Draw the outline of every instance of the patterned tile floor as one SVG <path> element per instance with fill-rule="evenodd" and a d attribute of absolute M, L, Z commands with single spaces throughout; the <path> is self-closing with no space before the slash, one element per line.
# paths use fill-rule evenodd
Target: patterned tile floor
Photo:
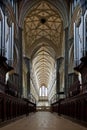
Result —
<path fill-rule="evenodd" d="M 59 117 L 58 115 L 50 113 L 51 112 L 38 112 L 34 114 L 30 114 L 30 116 L 26 117 L 23 118 L 14 122 L 13 122 L 10 124 L 4 127 L 0 128 L 0 130 L 87 130 L 87 128 L 86 128 L 75 123 L 73 123 L 73 122 L 63 118 L 64 117 Z"/>

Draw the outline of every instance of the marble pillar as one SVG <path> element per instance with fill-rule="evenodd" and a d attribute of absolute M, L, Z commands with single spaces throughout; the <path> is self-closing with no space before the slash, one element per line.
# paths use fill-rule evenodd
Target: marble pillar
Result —
<path fill-rule="evenodd" d="M 68 64 L 69 56 L 68 58 L 69 54 L 69 41 L 68 37 L 69 39 L 68 34 L 68 27 L 66 27 L 65 30 L 65 51 L 64 64 L 64 69 L 65 73 L 64 76 L 64 90 L 65 96 L 67 96 L 68 88 Z"/>
<path fill-rule="evenodd" d="M 57 66 L 56 71 L 56 92 L 59 96 L 60 90 L 60 75 L 59 71 L 63 58 L 64 57 L 61 57 L 57 59 L 56 62 Z"/>
<path fill-rule="evenodd" d="M 18 68 L 20 69 L 18 69 L 19 73 L 19 93 L 18 91 L 20 98 L 22 96 L 23 92 L 23 88 L 22 84 L 23 86 L 22 79 L 22 59 L 23 61 L 22 56 L 22 28 L 19 27 L 19 37 L 18 38 L 19 44 L 18 48 L 19 46 L 18 50 L 19 48 L 19 64 L 18 62 L 19 66 Z"/>
<path fill-rule="evenodd" d="M 27 75 L 26 73 L 27 79 L 27 97 L 29 97 L 30 91 L 30 59 L 26 57 L 24 58 L 27 69 Z"/>

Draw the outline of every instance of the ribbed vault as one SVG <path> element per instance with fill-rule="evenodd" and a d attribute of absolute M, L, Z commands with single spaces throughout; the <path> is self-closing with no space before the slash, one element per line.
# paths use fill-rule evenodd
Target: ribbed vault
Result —
<path fill-rule="evenodd" d="M 39 83 L 39 86 L 44 86 L 42 85 L 47 86 L 48 86 L 49 81 L 49 77 L 51 73 L 52 72 L 54 67 L 55 61 L 53 56 L 55 56 L 55 52 L 54 51 L 51 47 L 44 46 L 44 42 L 43 45 L 35 54 L 33 58 L 32 64 L 34 69 L 34 72 L 36 76 Z M 51 52 L 53 52 L 54 53 L 52 56 Z"/>
<path fill-rule="evenodd" d="M 62 46 L 63 28 L 63 24 L 62 19 L 57 10 L 51 5 L 47 2 L 45 1 L 41 1 L 30 9 L 28 14 L 25 18 L 24 23 L 24 54 L 31 58 L 32 68 L 33 73 L 35 78 L 38 83 L 39 87 L 44 86 L 48 87 L 51 80 L 52 80 L 50 77 L 54 71 L 56 61 L 56 57 L 57 55 L 61 55 L 62 51 Z"/>

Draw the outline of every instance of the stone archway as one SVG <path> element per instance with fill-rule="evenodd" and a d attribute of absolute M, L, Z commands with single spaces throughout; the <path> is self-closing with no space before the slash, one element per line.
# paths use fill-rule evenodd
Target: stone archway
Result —
<path fill-rule="evenodd" d="M 38 86 L 42 86 L 42 84 L 45 84 L 45 86 L 52 86 L 47 84 L 51 83 L 51 79 L 53 84 L 54 83 L 56 72 L 55 73 L 56 68 L 55 66 L 56 62 L 55 59 L 62 56 L 62 54 L 64 55 L 62 47 L 64 46 L 64 39 L 63 41 L 64 30 L 63 30 L 67 25 L 68 24 L 67 13 L 66 5 L 60 1 L 59 0 L 59 5 L 58 4 L 57 1 L 55 5 L 52 1 L 47 1 L 41 0 L 43 1 L 38 1 L 36 4 L 36 1 L 26 4 L 27 1 L 25 1 L 23 6 L 21 6 L 22 8 L 22 12 L 24 9 L 24 13 L 23 13 L 20 11 L 22 14 L 22 18 L 20 13 L 19 25 L 23 28 L 23 35 L 25 39 L 23 41 L 23 47 L 25 48 L 23 51 L 25 56 L 31 59 L 32 59 L 32 73 L 34 73 L 34 76 L 32 75 L 34 81 L 37 87 Z M 65 13 L 64 11 L 65 8 Z M 29 6 L 27 5 L 29 4 Z M 58 6 L 57 8 L 57 4 Z M 26 6 L 26 10 L 25 8 Z M 48 61 L 47 59 L 48 57 Z M 60 8 L 59 6 L 60 5 Z M 40 63 L 37 63 L 38 62 Z M 55 76 L 52 76 L 53 75 Z M 37 88 L 38 90 L 38 87 Z"/>

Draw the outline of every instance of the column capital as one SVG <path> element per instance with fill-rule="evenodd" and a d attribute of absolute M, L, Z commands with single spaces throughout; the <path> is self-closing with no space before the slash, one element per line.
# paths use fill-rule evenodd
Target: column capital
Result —
<path fill-rule="evenodd" d="M 26 57 L 24 57 L 24 59 L 26 66 L 29 72 L 30 68 L 30 58 Z"/>
<path fill-rule="evenodd" d="M 63 57 L 60 57 L 56 59 L 57 63 L 57 68 L 59 68 L 58 71 L 60 68 L 61 64 L 64 59 Z"/>
<path fill-rule="evenodd" d="M 24 59 L 26 62 L 30 62 L 30 58 L 25 56 L 24 55 Z"/>
<path fill-rule="evenodd" d="M 19 28 L 18 26 L 19 30 L 23 31 L 23 28 L 19 26 Z"/>
<path fill-rule="evenodd" d="M 61 57 L 63 56 L 56 58 L 56 60 L 61 60 L 65 58 Z"/>
<path fill-rule="evenodd" d="M 65 28 L 64 26 L 64 31 L 68 30 L 69 27 L 67 25 Z"/>

